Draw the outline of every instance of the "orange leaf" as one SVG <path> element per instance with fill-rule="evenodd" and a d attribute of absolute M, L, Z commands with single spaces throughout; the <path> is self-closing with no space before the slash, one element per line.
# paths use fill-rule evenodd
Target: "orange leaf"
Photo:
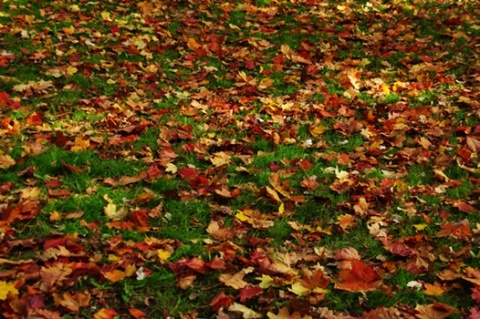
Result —
<path fill-rule="evenodd" d="M 426 295 L 433 296 L 441 296 L 445 291 L 440 285 L 439 283 L 435 282 L 433 285 L 428 283 L 425 284 L 425 288 L 424 292 Z"/>
<path fill-rule="evenodd" d="M 131 315 L 136 319 L 146 318 L 148 316 L 144 312 L 138 309 L 134 308 L 131 308 L 128 310 L 130 314 Z"/>
<path fill-rule="evenodd" d="M 93 319 L 114 319 L 114 317 L 118 315 L 118 311 L 117 313 L 115 310 L 107 308 L 102 308 L 101 310 L 94 314 Z"/>
<path fill-rule="evenodd" d="M 354 224 L 355 218 L 355 216 L 350 214 L 346 214 L 338 216 L 338 225 L 344 230 L 350 227 Z"/>
<path fill-rule="evenodd" d="M 115 270 L 107 272 L 104 272 L 103 274 L 105 278 L 113 282 L 116 282 L 125 278 L 125 272 L 115 269 Z"/>
<path fill-rule="evenodd" d="M 340 282 L 335 284 L 335 288 L 348 291 L 372 291 L 376 290 L 380 283 L 378 279 L 378 275 L 375 271 L 371 266 L 367 265 L 361 260 L 354 259 L 351 261 L 352 269 L 343 269 L 339 271 Z"/>
<path fill-rule="evenodd" d="M 317 188 L 319 184 L 316 180 L 316 176 L 310 176 L 312 177 L 305 178 L 301 181 L 300 185 L 305 188 L 308 189 L 313 190 Z"/>

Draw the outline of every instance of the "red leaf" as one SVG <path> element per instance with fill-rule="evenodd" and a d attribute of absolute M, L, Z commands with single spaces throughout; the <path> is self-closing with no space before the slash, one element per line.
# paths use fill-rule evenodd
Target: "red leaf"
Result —
<path fill-rule="evenodd" d="M 184 179 L 190 182 L 191 181 L 195 180 L 200 174 L 200 172 L 194 168 L 188 167 L 186 167 L 179 170 L 178 169 L 178 174 Z"/>
<path fill-rule="evenodd" d="M 260 295 L 263 293 L 263 289 L 257 286 L 248 286 L 240 290 L 239 294 L 241 303 L 244 304 L 247 300 L 259 295 Z"/>
<path fill-rule="evenodd" d="M 227 295 L 222 291 L 216 295 L 209 304 L 212 309 L 212 310 L 217 311 L 221 308 L 230 306 L 234 301 L 235 299 L 232 295 Z"/>
<path fill-rule="evenodd" d="M 471 294 L 471 298 L 475 301 L 480 304 L 480 286 L 476 286 L 472 288 L 471 289 L 472 293 Z"/>
<path fill-rule="evenodd" d="M 255 68 L 255 64 L 254 62 L 250 60 L 246 60 L 245 64 L 245 68 L 249 70 L 253 70 Z"/>
<path fill-rule="evenodd" d="M 480 319 L 480 311 L 476 308 L 472 308 L 474 307 L 470 308 L 470 314 L 468 318 L 469 319 Z"/>

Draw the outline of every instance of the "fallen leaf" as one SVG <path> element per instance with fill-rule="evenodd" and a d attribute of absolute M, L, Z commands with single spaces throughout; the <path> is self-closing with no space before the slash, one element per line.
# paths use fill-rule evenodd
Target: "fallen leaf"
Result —
<path fill-rule="evenodd" d="M 13 296 L 19 295 L 18 294 L 18 290 L 15 288 L 15 284 L 12 282 L 0 281 L 0 300 L 6 300 L 8 295 L 10 294 Z"/>
<path fill-rule="evenodd" d="M 93 315 L 93 319 L 114 319 L 115 317 L 115 316 L 119 315 L 119 313 L 112 309 L 107 308 L 103 308 L 101 309 Z"/>
<path fill-rule="evenodd" d="M 10 155 L 4 155 L 0 154 L 0 168 L 3 169 L 7 169 L 15 165 L 16 163 Z"/>
<path fill-rule="evenodd" d="M 447 317 L 454 312 L 455 312 L 455 309 L 451 307 L 444 304 L 438 303 L 433 303 L 435 304 L 425 305 L 417 305 L 415 309 L 417 311 L 416 318 L 421 319 L 442 319 Z"/>
<path fill-rule="evenodd" d="M 228 307 L 228 310 L 232 312 L 238 312 L 242 313 L 243 317 L 243 318 L 248 319 L 262 318 L 262 315 L 243 305 L 235 302 L 233 304 Z"/>
<path fill-rule="evenodd" d="M 432 296 L 442 296 L 445 291 L 441 286 L 440 284 L 436 283 L 432 285 L 432 284 L 427 283 L 424 285 L 425 287 L 424 293 L 427 295 Z"/>

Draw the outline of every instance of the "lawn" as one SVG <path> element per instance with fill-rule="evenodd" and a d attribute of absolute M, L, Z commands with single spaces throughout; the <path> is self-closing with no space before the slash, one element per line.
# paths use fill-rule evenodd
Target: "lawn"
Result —
<path fill-rule="evenodd" d="M 47 1 L 7 0 L 0 3 L 0 316 L 6 318 L 267 318 L 271 319 L 304 318 L 480 318 L 480 8 L 477 1 L 425 0 L 362 0 L 130 1 Z"/>

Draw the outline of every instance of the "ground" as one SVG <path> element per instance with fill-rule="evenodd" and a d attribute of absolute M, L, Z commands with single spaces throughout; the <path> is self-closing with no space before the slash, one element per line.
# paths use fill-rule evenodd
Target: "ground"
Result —
<path fill-rule="evenodd" d="M 480 9 L 477 1 L 351 1 L 157 1 L 39 1 L 11 0 L 0 3 L 0 310 L 4 318 L 473 318 L 480 318 L 479 184 L 480 180 Z"/>

